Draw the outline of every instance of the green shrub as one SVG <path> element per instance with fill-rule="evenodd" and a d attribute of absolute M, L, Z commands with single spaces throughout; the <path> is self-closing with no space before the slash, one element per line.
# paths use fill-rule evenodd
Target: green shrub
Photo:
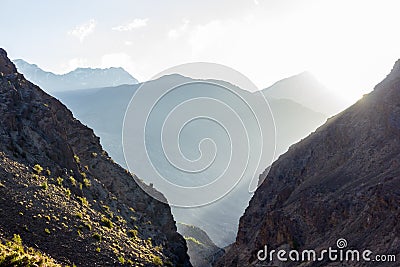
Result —
<path fill-rule="evenodd" d="M 41 185 L 41 186 L 43 190 L 47 190 L 48 189 L 48 185 L 47 182 L 43 182 Z"/>
<path fill-rule="evenodd" d="M 152 240 L 150 237 L 148 239 L 144 241 L 147 245 L 149 247 L 153 247 Z"/>
<path fill-rule="evenodd" d="M 62 266 L 55 263 L 53 259 L 49 258 L 38 251 L 35 251 L 32 247 L 25 250 L 23 244 L 22 246 L 22 241 L 19 235 L 14 235 L 13 241 L 8 241 L 4 244 L 0 241 L 0 266 L 44 266 L 49 267 Z"/>
<path fill-rule="evenodd" d="M 69 179 L 72 185 L 75 186 L 76 186 L 76 181 L 74 177 L 72 176 L 70 176 Z"/>
<path fill-rule="evenodd" d="M 42 168 L 39 164 L 35 164 L 37 165 L 34 165 L 33 169 L 37 174 L 41 174 L 42 170 L 43 172 L 43 166 Z"/>
<path fill-rule="evenodd" d="M 59 177 L 57 177 L 57 185 L 62 186 L 63 178 Z"/>
<path fill-rule="evenodd" d="M 71 196 L 71 192 L 69 188 L 68 187 L 65 191 L 65 192 L 68 198 L 69 197 Z"/>
<path fill-rule="evenodd" d="M 86 188 L 89 188 L 91 185 L 91 183 L 89 179 L 85 178 L 84 177 L 83 182 Z"/>
<path fill-rule="evenodd" d="M 199 245 L 202 245 L 202 243 L 193 237 L 189 237 L 185 236 L 185 238 L 184 236 L 185 240 L 190 241 Z"/>
<path fill-rule="evenodd" d="M 90 205 L 89 204 L 86 198 L 85 197 L 81 197 L 77 196 L 77 197 L 80 201 L 82 205 L 86 206 Z"/>
<path fill-rule="evenodd" d="M 14 235 L 12 239 L 12 241 L 18 245 L 22 245 L 22 240 L 20 236 L 21 235 L 15 234 Z"/>
<path fill-rule="evenodd" d="M 152 256 L 151 260 L 153 263 L 154 264 L 159 266 L 163 266 L 163 263 L 160 257 L 158 256 Z"/>
<path fill-rule="evenodd" d="M 126 220 L 122 218 L 122 216 L 117 215 L 116 218 L 118 221 L 119 222 L 124 223 L 122 224 L 126 224 Z"/>
<path fill-rule="evenodd" d="M 119 262 L 122 264 L 126 263 L 125 262 L 125 259 L 121 256 L 119 257 L 118 258 Z"/>

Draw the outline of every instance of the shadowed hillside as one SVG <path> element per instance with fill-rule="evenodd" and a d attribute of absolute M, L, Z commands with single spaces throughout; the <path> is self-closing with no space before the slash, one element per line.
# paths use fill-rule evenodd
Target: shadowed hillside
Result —
<path fill-rule="evenodd" d="M 25 245 L 44 252 L 60 263 L 81 266 L 116 266 L 120 265 L 149 266 L 190 266 L 185 240 L 176 232 L 176 227 L 168 205 L 158 202 L 144 192 L 130 174 L 114 162 L 100 146 L 99 138 L 95 136 L 92 130 L 84 126 L 58 101 L 25 79 L 8 59 L 5 51 L 0 49 L 0 136 L 0 226 L 0 232 L 9 240 L 16 234 L 20 235 Z"/>
<path fill-rule="evenodd" d="M 343 112 L 332 118 L 309 137 L 293 146 L 273 164 L 263 183 L 257 190 L 240 222 L 236 241 L 217 266 L 298 266 L 294 263 L 270 262 L 259 262 L 256 253 L 266 245 L 271 249 L 314 249 L 318 251 L 332 247 L 336 248 L 336 241 L 341 238 L 347 239 L 347 248 L 361 250 L 369 249 L 373 252 L 372 257 L 377 254 L 392 254 L 399 258 L 400 254 L 400 229 L 398 221 L 400 217 L 400 167 L 400 60 L 386 79 L 376 86 L 374 91 Z M 327 258 L 320 262 L 305 262 L 300 266 L 338 266 L 337 263 L 329 262 Z M 342 266 L 365 266 L 365 262 L 351 261 Z M 394 262 L 382 263 L 378 266 L 399 266 Z"/>

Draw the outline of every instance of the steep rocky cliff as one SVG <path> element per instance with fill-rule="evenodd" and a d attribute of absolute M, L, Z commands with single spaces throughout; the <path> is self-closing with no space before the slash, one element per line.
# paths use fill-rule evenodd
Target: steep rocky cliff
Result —
<path fill-rule="evenodd" d="M 0 227 L 0 231 L 8 240 L 15 234 L 20 234 L 24 244 L 45 252 L 60 263 L 81 266 L 114 266 L 123 265 L 146 266 L 190 266 L 185 240 L 178 234 L 169 206 L 159 202 L 148 196 L 136 183 L 131 175 L 113 161 L 102 148 L 92 130 L 84 126 L 74 118 L 69 110 L 57 100 L 43 92 L 40 88 L 27 81 L 15 68 L 8 58 L 5 51 L 0 48 Z"/>
<path fill-rule="evenodd" d="M 400 260 L 400 167 L 400 61 L 398 61 L 388 77 L 375 87 L 374 91 L 343 112 L 332 118 L 306 139 L 293 146 L 273 164 L 266 178 L 256 192 L 240 221 L 236 242 L 219 262 L 218 266 L 363 266 L 368 263 L 362 261 L 332 262 L 326 259 L 320 262 L 260 262 L 256 253 L 267 245 L 269 249 L 296 249 L 300 251 L 307 249 L 321 250 L 330 247 L 336 248 L 336 241 L 340 238 L 347 239 L 347 249 L 371 250 L 374 254 L 393 254 Z M 396 262 L 374 263 L 366 266 L 399 266 Z"/>

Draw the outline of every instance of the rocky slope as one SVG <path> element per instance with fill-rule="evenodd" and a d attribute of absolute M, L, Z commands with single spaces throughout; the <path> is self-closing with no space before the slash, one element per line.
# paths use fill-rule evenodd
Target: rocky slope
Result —
<path fill-rule="evenodd" d="M 336 248 L 336 239 L 343 238 L 347 239 L 349 249 L 370 250 L 375 254 L 394 254 L 400 260 L 400 206 L 400 60 L 386 79 L 376 86 L 374 91 L 343 112 L 334 117 L 306 139 L 293 146 L 273 164 L 266 178 L 256 192 L 240 222 L 236 242 L 219 262 L 218 266 L 273 266 L 297 266 L 301 263 L 259 262 L 256 253 L 266 245 L 271 249 L 314 249 L 318 251 L 332 247 Z M 300 266 L 340 266 L 336 263 L 325 261 L 319 262 L 302 262 Z M 343 262 L 341 266 L 365 266 L 366 262 Z M 382 263 L 378 266 L 398 266 L 398 263 L 388 262 Z"/>
<path fill-rule="evenodd" d="M 139 82 L 122 68 L 117 68 L 113 67 L 104 69 L 96 68 L 95 69 L 89 68 L 79 68 L 65 74 L 60 75 L 45 71 L 40 68 L 35 64 L 31 64 L 21 59 L 13 60 L 16 66 L 18 71 L 24 75 L 27 79 L 40 87 L 47 92 L 53 92 L 73 90 L 81 89 L 96 88 L 121 85 L 126 84 L 135 84 Z"/>
<path fill-rule="evenodd" d="M 63 266 L 56 263 L 53 259 L 30 247 L 24 247 L 23 243 L 19 235 L 14 235 L 12 240 L 8 240 L 0 238 L 0 266 L 27 266 L 50 267 L 58 267 Z M 1 237 L 1 232 L 0 236 Z"/>
<path fill-rule="evenodd" d="M 59 263 L 80 266 L 115 266 L 122 265 L 145 266 L 190 266 L 185 240 L 178 234 L 169 206 L 155 200 L 146 194 L 136 183 L 131 175 L 113 161 L 102 148 L 92 130 L 84 126 L 74 118 L 69 110 L 57 100 L 43 92 L 40 88 L 26 80 L 23 75 L 19 74 L 4 50 L 0 49 L 0 139 L 0 231 L 8 240 L 15 234 L 19 234 L 26 245 L 47 253 Z"/>
<path fill-rule="evenodd" d="M 215 245 L 214 243 L 207 234 L 207 233 L 198 227 L 182 223 L 178 223 L 177 225 L 179 233 L 183 235 L 186 240 L 188 247 L 188 253 L 190 257 L 190 260 L 194 267 L 210 267 L 214 263 L 224 254 L 224 250 Z"/>

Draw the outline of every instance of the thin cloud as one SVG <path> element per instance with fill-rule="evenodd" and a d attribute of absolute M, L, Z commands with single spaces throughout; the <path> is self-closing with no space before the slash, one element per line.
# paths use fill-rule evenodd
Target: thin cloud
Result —
<path fill-rule="evenodd" d="M 122 25 L 117 26 L 112 28 L 112 30 L 119 31 L 130 31 L 135 29 L 140 28 L 147 26 L 148 20 L 149 20 L 148 18 L 142 19 L 137 18 L 135 19 L 129 23 Z"/>
<path fill-rule="evenodd" d="M 81 41 L 79 42 L 83 42 L 85 38 L 93 32 L 95 28 L 97 23 L 96 22 L 94 19 L 91 19 L 91 20 L 81 25 L 76 26 L 74 29 L 68 32 L 68 35 L 73 36 L 79 39 Z"/>
<path fill-rule="evenodd" d="M 185 33 L 188 28 L 190 21 L 188 19 L 184 19 L 182 22 L 182 26 L 181 24 L 178 28 L 171 29 L 168 33 L 169 40 L 170 39 L 177 39 L 182 35 Z"/>

